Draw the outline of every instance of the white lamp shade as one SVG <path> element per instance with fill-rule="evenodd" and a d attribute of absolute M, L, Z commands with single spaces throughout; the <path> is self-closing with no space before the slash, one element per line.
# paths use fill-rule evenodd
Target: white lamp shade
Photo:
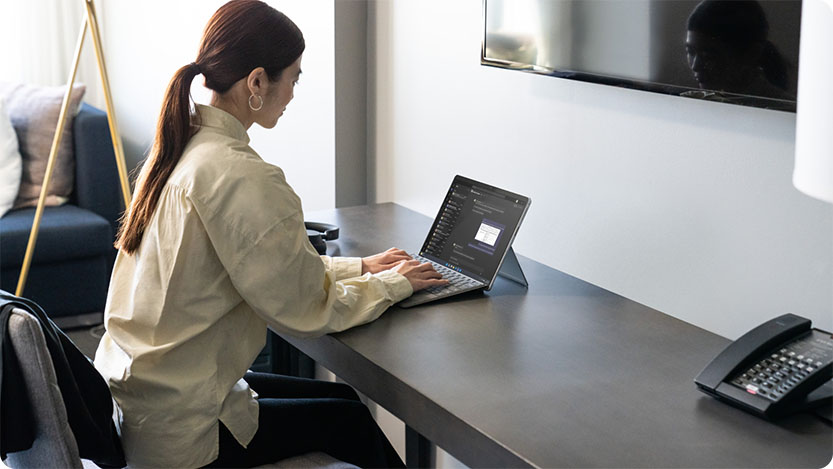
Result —
<path fill-rule="evenodd" d="M 802 12 L 796 127 L 796 150 L 793 182 L 796 188 L 808 195 L 828 202 L 833 203 L 833 0 L 803 0 Z"/>

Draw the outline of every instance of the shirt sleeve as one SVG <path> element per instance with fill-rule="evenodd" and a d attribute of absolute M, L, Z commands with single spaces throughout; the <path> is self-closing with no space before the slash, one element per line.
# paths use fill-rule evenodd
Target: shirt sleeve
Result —
<path fill-rule="evenodd" d="M 377 319 L 387 307 L 413 294 L 410 283 L 405 277 L 392 271 L 361 275 L 361 264 L 358 258 L 339 260 L 322 258 L 311 245 L 304 225 L 301 201 L 287 183 L 281 169 L 264 162 L 248 149 L 235 160 L 235 170 L 194 177 L 202 185 L 196 185 L 189 196 L 219 260 L 225 269 L 234 288 L 255 313 L 278 331 L 302 337 L 320 335 L 343 330 Z M 210 165 L 203 165 L 200 169 L 211 169 Z"/>
<path fill-rule="evenodd" d="M 315 336 L 344 330 L 376 319 L 391 305 L 411 295 L 413 290 L 405 277 L 393 271 L 387 271 L 338 280 L 335 268 L 329 270 L 309 242 L 300 212 L 277 223 L 263 234 L 229 271 L 232 282 L 243 298 L 261 318 L 278 331 L 304 337 Z"/>
<path fill-rule="evenodd" d="M 357 257 L 337 257 L 323 256 L 322 254 L 321 258 L 324 263 L 326 270 L 334 273 L 336 281 L 362 276 L 362 267 L 361 258 Z"/>

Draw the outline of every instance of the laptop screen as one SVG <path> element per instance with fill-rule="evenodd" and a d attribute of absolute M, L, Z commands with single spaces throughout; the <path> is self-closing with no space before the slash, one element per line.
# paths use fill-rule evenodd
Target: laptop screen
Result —
<path fill-rule="evenodd" d="M 529 198 L 463 177 L 457 175 L 451 186 L 421 250 L 420 255 L 488 284 L 492 281 L 506 252 L 510 246 L 529 204 Z"/>

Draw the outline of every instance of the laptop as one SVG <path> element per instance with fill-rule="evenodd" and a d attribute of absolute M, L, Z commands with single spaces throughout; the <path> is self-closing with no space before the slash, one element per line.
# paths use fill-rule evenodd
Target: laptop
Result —
<path fill-rule="evenodd" d="M 416 292 L 398 304 L 403 307 L 414 306 L 475 290 L 490 290 L 506 257 L 531 202 L 527 197 L 458 175 L 453 181 L 421 249 L 418 254 L 409 253 L 413 258 L 422 262 L 430 262 L 439 273 L 449 280 L 449 285 L 433 287 Z"/>

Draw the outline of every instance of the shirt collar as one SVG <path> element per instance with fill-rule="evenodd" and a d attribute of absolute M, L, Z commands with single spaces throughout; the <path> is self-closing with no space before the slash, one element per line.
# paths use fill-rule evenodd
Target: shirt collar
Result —
<path fill-rule="evenodd" d="M 220 133 L 242 141 L 248 145 L 250 139 L 244 126 L 236 117 L 218 108 L 206 105 L 196 104 L 196 108 L 200 119 L 200 127 L 205 127 L 210 128 Z"/>

